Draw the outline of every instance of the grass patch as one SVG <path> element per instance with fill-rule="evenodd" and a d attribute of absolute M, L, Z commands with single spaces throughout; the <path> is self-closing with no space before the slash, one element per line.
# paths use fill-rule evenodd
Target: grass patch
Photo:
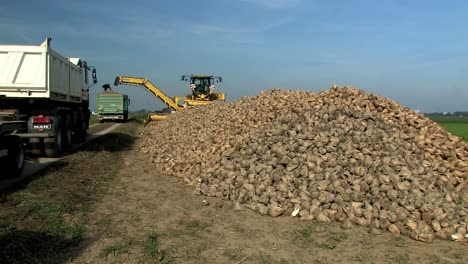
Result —
<path fill-rule="evenodd" d="M 331 261 L 330 261 L 324 256 L 319 256 L 318 258 L 314 259 L 312 263 L 317 264 L 324 264 L 335 263 Z"/>
<path fill-rule="evenodd" d="M 340 242 L 345 240 L 349 238 L 347 233 L 343 232 L 338 232 L 336 233 L 332 233 L 331 238 L 333 241 Z"/>
<path fill-rule="evenodd" d="M 167 251 L 162 249 L 159 243 L 157 234 L 151 230 L 146 233 L 145 239 L 137 240 L 131 238 L 126 235 L 119 241 L 110 244 L 104 247 L 101 253 L 101 257 L 105 257 L 112 254 L 112 255 L 117 256 L 123 254 L 129 253 L 132 247 L 136 246 L 142 249 L 146 258 L 145 263 L 161 263 L 165 264 L 172 263 L 174 259 L 170 255 Z"/>
<path fill-rule="evenodd" d="M 271 257 L 268 255 L 261 255 L 258 257 L 259 263 L 260 264 L 270 264 L 271 262 Z"/>
<path fill-rule="evenodd" d="M 242 236 L 250 238 L 257 237 L 255 236 L 259 235 L 259 230 L 255 229 L 252 229 L 242 224 L 236 223 L 234 223 L 230 228 L 232 231 Z"/>
<path fill-rule="evenodd" d="M 119 236 L 119 235 L 123 235 L 122 230 L 116 227 L 115 223 L 109 219 L 105 218 L 97 221 L 94 225 L 92 224 L 90 225 L 91 229 L 89 231 L 90 233 L 94 233 L 104 237 L 115 238 Z"/>
<path fill-rule="evenodd" d="M 91 115 L 90 117 L 89 124 L 91 125 L 97 123 L 98 123 L 97 116 L 98 115 Z"/>
<path fill-rule="evenodd" d="M 63 259 L 82 239 L 84 227 L 87 222 L 87 215 L 94 210 L 95 204 L 100 198 L 108 185 L 118 173 L 123 160 L 120 152 L 132 146 L 138 125 L 132 124 L 117 128 L 113 133 L 99 137 L 86 145 L 80 150 L 51 165 L 43 171 L 16 186 L 8 192 L 2 194 L 0 201 L 2 209 L 0 213 L 0 258 L 2 263 L 61 263 Z M 107 249 L 114 252 L 119 252 L 119 245 L 112 245 Z"/>
<path fill-rule="evenodd" d="M 359 253 L 359 254 L 353 257 L 353 261 L 354 260 L 360 263 L 365 264 L 372 264 L 377 262 L 374 262 L 378 259 L 376 255 L 369 252 L 364 251 L 363 253 Z"/>
<path fill-rule="evenodd" d="M 431 263 L 436 264 L 444 263 L 440 257 L 436 255 L 431 255 L 429 258 Z"/>
<path fill-rule="evenodd" d="M 209 224 L 201 221 L 199 220 L 193 219 L 195 220 L 180 220 L 178 224 L 184 228 L 184 233 L 188 234 L 189 235 L 194 235 L 201 231 L 205 229 L 209 226 Z"/>
<path fill-rule="evenodd" d="M 158 240 L 156 233 L 153 231 L 149 231 L 147 235 L 147 236 L 144 247 L 145 253 L 149 259 L 152 263 L 172 263 L 173 260 L 166 251 L 161 249 Z"/>
<path fill-rule="evenodd" d="M 243 253 L 244 248 L 228 248 L 223 251 L 223 255 L 227 257 L 229 260 L 234 261 L 239 261 L 247 256 Z"/>
<path fill-rule="evenodd" d="M 210 241 L 203 239 L 205 233 L 209 232 L 208 227 L 212 225 L 212 222 L 206 222 L 195 219 L 182 219 L 177 222 L 177 228 L 172 228 L 159 235 L 166 239 L 177 241 L 169 247 L 171 248 L 170 252 L 179 252 L 177 255 L 179 259 L 189 260 L 190 263 L 206 263 L 206 259 L 202 254 L 212 247 Z M 166 255 L 169 255 L 167 251 L 165 251 Z"/>
<path fill-rule="evenodd" d="M 179 260 L 185 260 L 187 263 L 189 259 L 191 264 L 192 263 L 207 263 L 207 259 L 203 255 L 203 253 L 209 249 L 210 245 L 210 243 L 204 240 L 198 240 L 195 245 L 193 244 L 189 241 L 187 241 L 189 246 L 187 248 L 187 244 L 183 243 L 183 244 L 172 245 L 171 248 L 171 252 L 180 252 L 175 254 L 176 255 L 177 255 Z M 184 263 L 186 262 L 182 262 L 180 263 Z"/>
<path fill-rule="evenodd" d="M 107 256 L 111 254 L 115 256 L 119 255 L 123 253 L 127 253 L 130 251 L 129 250 L 134 243 L 135 242 L 131 239 L 126 239 L 128 240 L 116 242 L 106 246 L 103 248 L 102 253 L 103 256 Z"/>
<path fill-rule="evenodd" d="M 339 243 L 347 239 L 348 239 L 348 235 L 346 233 L 342 232 L 338 232 L 336 233 L 331 233 L 331 235 L 325 239 L 326 240 L 320 243 L 319 242 L 319 246 L 324 247 L 322 248 L 335 249 L 338 245 Z"/>
<path fill-rule="evenodd" d="M 0 237 L 1 259 L 3 263 L 46 263 L 42 260 L 56 256 L 54 253 L 77 244 L 77 240 L 74 238 L 68 238 L 62 235 L 53 235 L 48 232 L 42 231 L 36 231 L 18 230 L 13 228 L 2 229 Z"/>
<path fill-rule="evenodd" d="M 468 117 L 454 117 L 436 116 L 432 116 L 434 117 L 430 117 L 430 119 L 436 122 L 445 129 L 449 132 L 464 139 L 464 141 L 468 142 Z"/>
<path fill-rule="evenodd" d="M 429 118 L 435 122 L 440 123 L 468 123 L 468 117 L 447 116 L 446 116 L 430 116 Z"/>
<path fill-rule="evenodd" d="M 338 245 L 341 242 L 348 239 L 348 234 L 344 232 L 340 232 L 322 233 L 317 232 L 317 224 L 308 224 L 299 229 L 294 231 L 293 239 L 298 242 L 304 246 L 310 246 L 323 248 L 330 249 L 335 249 Z"/>
<path fill-rule="evenodd" d="M 405 247 L 407 246 L 406 243 L 405 239 L 401 236 L 395 236 L 394 239 L 394 245 L 397 247 Z"/>
<path fill-rule="evenodd" d="M 303 242 L 311 243 L 315 243 L 316 242 L 316 238 L 313 235 L 315 231 L 316 227 L 316 225 L 308 224 L 306 225 L 304 225 L 301 229 L 297 230 L 294 231 L 294 235 L 295 239 L 297 239 Z"/>
<path fill-rule="evenodd" d="M 446 130 L 454 135 L 455 135 L 464 139 L 464 141 L 468 142 L 468 123 L 440 123 L 439 125 L 446 129 Z"/>
<path fill-rule="evenodd" d="M 410 262 L 409 256 L 406 254 L 402 255 L 399 255 L 395 257 L 394 258 L 395 263 L 401 264 L 405 264 L 410 263 L 409 260 Z"/>
<path fill-rule="evenodd" d="M 232 227 L 235 232 L 239 233 L 244 235 L 249 233 L 249 232 L 245 226 L 241 224 L 235 223 Z"/>
<path fill-rule="evenodd" d="M 291 261 L 285 260 L 287 259 L 282 258 L 278 260 L 273 259 L 270 255 L 263 254 L 259 254 L 261 255 L 256 256 L 257 263 L 262 264 L 278 263 L 281 264 L 290 264 L 297 263 L 293 260 Z M 313 262 L 311 263 L 315 263 L 317 262 Z"/>
<path fill-rule="evenodd" d="M 174 238 L 186 236 L 192 236 L 196 235 L 201 231 L 207 228 L 210 224 L 201 221 L 196 219 L 182 219 L 177 221 L 178 227 L 179 228 L 172 229 L 172 228 L 165 232 L 164 235 L 165 236 Z"/>

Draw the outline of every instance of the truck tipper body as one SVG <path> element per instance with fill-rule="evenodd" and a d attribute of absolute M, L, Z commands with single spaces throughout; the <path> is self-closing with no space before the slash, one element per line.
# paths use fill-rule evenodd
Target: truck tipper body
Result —
<path fill-rule="evenodd" d="M 50 37 L 39 46 L 29 45 L 6 45 L 0 44 L 0 122 L 5 123 L 4 127 L 10 127 L 6 124 L 13 122 L 18 122 L 24 126 L 4 134 L 0 137 L 19 138 L 33 154 L 49 156 L 53 157 L 58 156 L 71 146 L 73 139 L 84 140 L 88 128 L 90 115 L 89 106 L 89 88 L 97 82 L 95 69 L 79 58 L 64 57 L 50 48 Z M 0 151 L 5 148 L 5 144 L 0 144 Z M 0 143 L 6 140 L 0 139 Z"/>
<path fill-rule="evenodd" d="M 103 92 L 98 94 L 98 102 L 97 119 L 102 122 L 108 120 L 123 121 L 123 122 L 127 121 L 128 117 L 128 108 L 130 101 L 127 95 L 112 91 Z"/>

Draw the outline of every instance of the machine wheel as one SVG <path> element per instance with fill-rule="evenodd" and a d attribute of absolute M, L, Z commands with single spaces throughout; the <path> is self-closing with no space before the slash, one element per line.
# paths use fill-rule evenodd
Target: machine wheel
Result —
<path fill-rule="evenodd" d="M 23 144 L 20 138 L 16 137 L 8 138 L 7 146 L 8 156 L 4 157 L 3 168 L 6 172 L 6 177 L 17 177 L 21 175 L 24 165 L 25 156 Z"/>
<path fill-rule="evenodd" d="M 47 157 L 57 157 L 62 153 L 64 149 L 63 134 L 63 123 L 62 119 L 59 115 L 57 118 L 57 124 L 55 128 L 55 137 L 51 138 L 44 138 L 44 145 L 45 153 Z"/>
<path fill-rule="evenodd" d="M 72 135 L 73 127 L 72 120 L 70 115 L 67 115 L 65 119 L 64 127 L 63 132 L 63 146 L 64 150 L 66 150 L 70 148 L 72 146 L 73 142 L 73 133 Z"/>

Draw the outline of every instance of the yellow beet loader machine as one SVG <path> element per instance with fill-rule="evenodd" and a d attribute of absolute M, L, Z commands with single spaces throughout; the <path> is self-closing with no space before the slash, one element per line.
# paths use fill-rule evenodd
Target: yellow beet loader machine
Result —
<path fill-rule="evenodd" d="M 215 83 L 222 82 L 222 77 L 218 77 L 207 75 L 183 75 L 181 79 L 183 81 L 189 81 L 189 87 L 192 92 L 191 94 L 184 96 L 169 97 L 147 79 L 146 78 L 122 76 L 116 77 L 114 84 L 116 86 L 120 84 L 129 85 L 141 85 L 143 86 L 166 104 L 171 110 L 178 111 L 191 106 L 197 106 L 211 104 L 215 101 L 225 101 L 225 93 L 215 93 L 216 88 Z M 165 119 L 167 115 L 152 113 L 145 119 L 145 126 L 152 121 L 157 121 Z"/>

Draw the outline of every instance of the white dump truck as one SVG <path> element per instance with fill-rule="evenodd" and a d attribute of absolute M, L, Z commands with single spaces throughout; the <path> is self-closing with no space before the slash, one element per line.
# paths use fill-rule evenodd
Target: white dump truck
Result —
<path fill-rule="evenodd" d="M 57 157 L 72 145 L 73 140 L 81 141 L 85 139 L 89 123 L 90 114 L 89 105 L 89 88 L 97 82 L 96 69 L 88 65 L 86 61 L 76 58 L 65 57 L 52 50 L 50 46 L 51 39 L 47 38 L 41 45 L 6 45 L 0 44 L 0 158 L 1 166 L 0 176 L 14 176 L 20 174 L 23 166 L 25 148 L 35 155 L 44 155 L 48 157 Z"/>

